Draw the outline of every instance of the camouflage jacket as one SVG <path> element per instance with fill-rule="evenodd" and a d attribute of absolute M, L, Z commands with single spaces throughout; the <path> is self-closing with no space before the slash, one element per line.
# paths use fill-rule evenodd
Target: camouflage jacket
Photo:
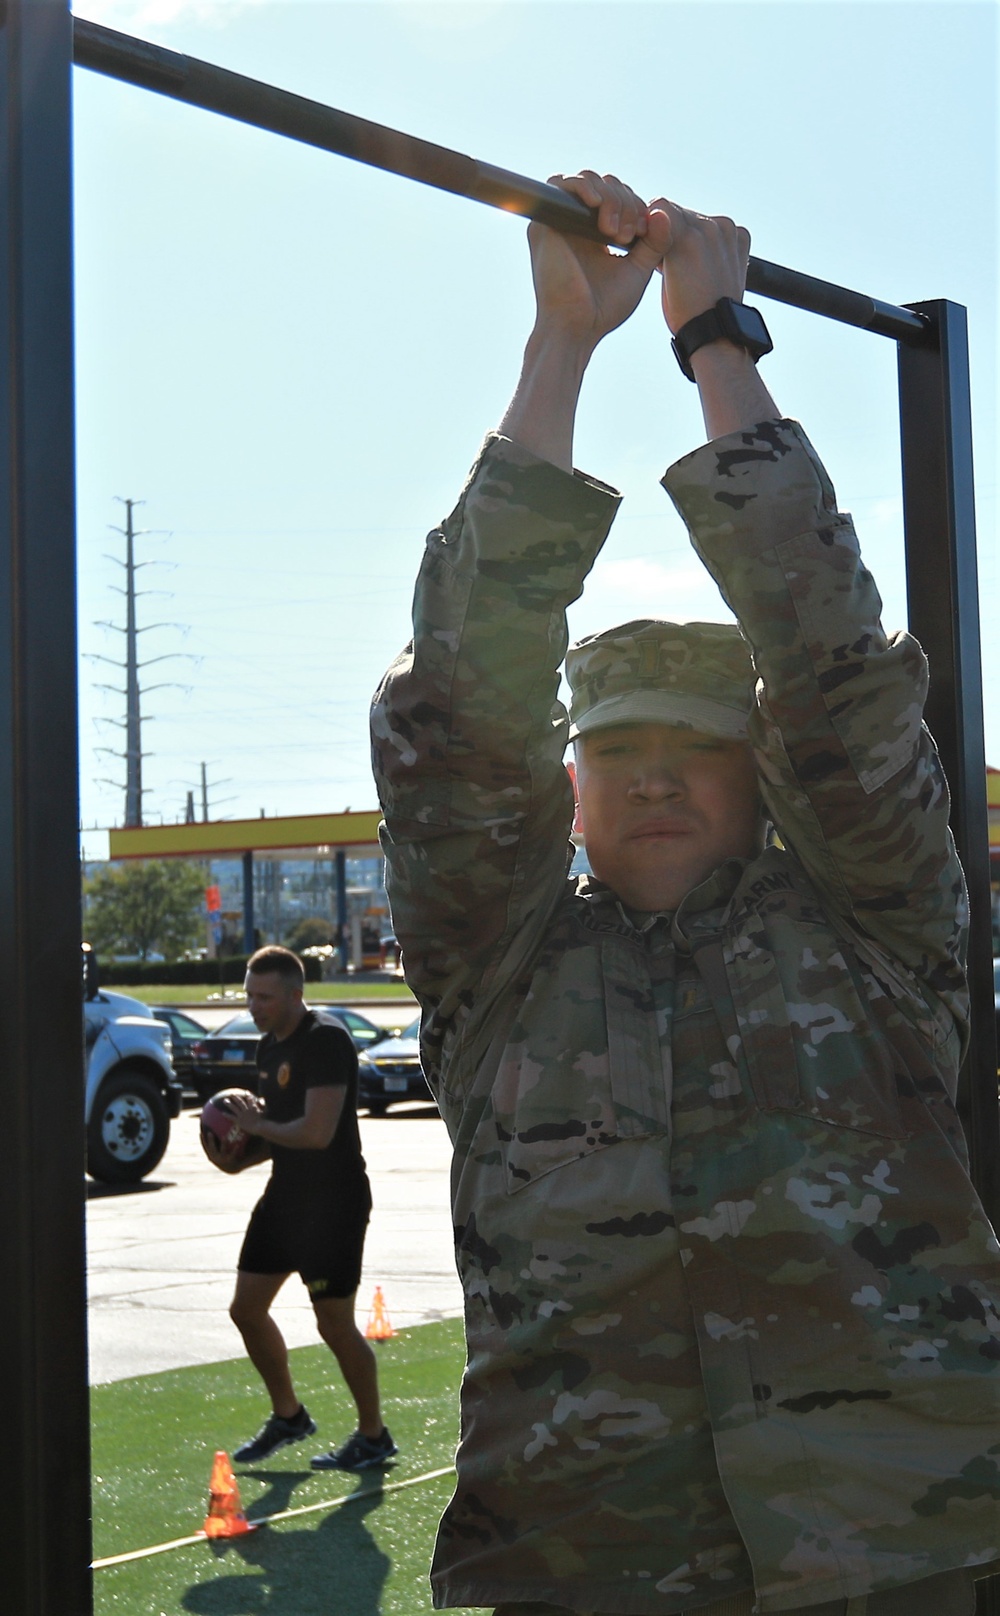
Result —
<path fill-rule="evenodd" d="M 453 1202 L 469 1338 L 456 1492 L 442 1523 L 432 1576 L 436 1607 L 537 1599 L 588 1612 L 667 1613 L 699 1609 L 754 1586 L 761 1612 L 859 1595 L 1000 1555 L 1000 1250 L 971 1187 L 952 1099 L 965 1036 L 964 885 L 948 830 L 946 784 L 921 716 L 927 673 L 919 645 L 881 630 L 879 598 L 825 474 L 799 427 L 783 421 L 709 444 L 672 467 L 664 482 L 751 645 L 759 680 L 750 738 L 782 846 L 722 865 L 671 914 L 630 916 L 597 880 L 567 876 L 572 800 L 563 765 L 567 718 L 557 696 L 567 604 L 577 596 L 616 512 L 614 492 L 491 437 L 452 516 L 429 537 L 415 597 L 415 639 L 386 675 L 372 714 L 390 901 L 408 978 L 422 1005 L 425 1066 L 454 1141 Z"/>

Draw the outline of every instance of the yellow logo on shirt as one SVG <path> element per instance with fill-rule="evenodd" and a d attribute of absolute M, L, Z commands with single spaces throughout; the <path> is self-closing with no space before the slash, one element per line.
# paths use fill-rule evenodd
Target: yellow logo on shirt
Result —
<path fill-rule="evenodd" d="M 284 1088 L 288 1086 L 291 1076 L 291 1068 L 290 1063 L 286 1062 L 279 1067 L 277 1075 L 277 1082 L 280 1088 Z"/>

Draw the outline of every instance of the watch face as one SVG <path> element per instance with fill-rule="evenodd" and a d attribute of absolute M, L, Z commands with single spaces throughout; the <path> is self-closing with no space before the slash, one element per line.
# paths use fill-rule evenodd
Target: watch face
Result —
<path fill-rule="evenodd" d="M 727 299 L 724 308 L 719 309 L 724 327 L 729 326 L 727 335 L 744 347 L 756 358 L 771 351 L 773 346 L 763 319 L 759 311 L 755 308 Z"/>

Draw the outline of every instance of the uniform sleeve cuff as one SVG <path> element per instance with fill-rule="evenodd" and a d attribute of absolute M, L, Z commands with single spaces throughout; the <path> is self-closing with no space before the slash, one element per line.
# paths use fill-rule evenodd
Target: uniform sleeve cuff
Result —
<path fill-rule="evenodd" d="M 712 441 L 675 463 L 661 480 L 707 563 L 723 558 L 736 540 L 743 555 L 760 554 L 788 538 L 833 524 L 837 517 L 835 491 L 819 459 L 798 422 L 776 419 Z"/>
<path fill-rule="evenodd" d="M 607 536 L 621 500 L 613 489 L 592 479 L 560 469 L 511 440 L 493 432 L 487 436 L 456 507 L 440 528 L 428 535 L 427 545 L 457 573 L 475 572 L 498 588 L 519 590 L 526 600 L 531 596 L 567 603 L 577 598 L 582 584 Z"/>
<path fill-rule="evenodd" d="M 536 473 L 538 484 L 547 483 L 558 495 L 561 505 L 560 513 L 572 518 L 581 510 L 585 513 L 593 508 L 594 502 L 589 493 L 606 497 L 616 509 L 622 497 L 615 488 L 575 468 L 571 473 L 536 455 L 515 440 L 506 437 L 494 430 L 486 435 L 472 475 L 474 479 L 480 465 L 487 461 L 504 462 Z M 604 498 L 597 501 L 603 508 Z M 575 503 L 582 500 L 582 506 Z"/>

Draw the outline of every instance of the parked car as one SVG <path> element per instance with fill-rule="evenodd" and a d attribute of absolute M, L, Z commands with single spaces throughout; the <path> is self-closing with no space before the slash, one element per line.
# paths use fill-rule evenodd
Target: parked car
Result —
<path fill-rule="evenodd" d="M 244 1068 L 255 1068 L 256 1050 L 261 1036 L 248 1011 L 238 1014 L 213 1033 L 205 1033 L 190 1049 L 193 1065 L 191 1081 L 202 1102 L 222 1088 L 247 1086 L 253 1072 L 249 1070 L 243 1075 Z M 386 1029 L 378 1026 L 354 1010 L 332 1005 L 313 1006 L 324 1018 L 337 1020 L 345 1027 L 359 1052 L 386 1038 Z"/>
<path fill-rule="evenodd" d="M 194 1079 L 195 1071 L 195 1060 L 192 1052 L 193 1046 L 209 1036 L 209 1031 L 204 1025 L 185 1013 L 170 1005 L 154 1005 L 149 1007 L 156 1019 L 165 1022 L 170 1028 L 173 1051 L 173 1063 L 176 1075 L 186 1089 L 197 1091 Z"/>
<path fill-rule="evenodd" d="M 383 1040 L 375 1047 L 359 1052 L 359 1105 L 366 1107 L 372 1117 L 383 1116 L 390 1104 L 416 1100 L 433 1100 L 419 1061 L 419 1016 L 397 1036 Z"/>
<path fill-rule="evenodd" d="M 148 1007 L 132 997 L 99 989 L 94 978 L 85 974 L 88 996 L 83 1003 L 86 1059 L 85 1098 L 87 1170 L 94 1179 L 108 1183 L 133 1182 L 143 1179 L 160 1162 L 169 1140 L 170 1121 L 179 1115 L 183 1089 L 173 1069 L 170 1027 L 155 1018 Z"/>

